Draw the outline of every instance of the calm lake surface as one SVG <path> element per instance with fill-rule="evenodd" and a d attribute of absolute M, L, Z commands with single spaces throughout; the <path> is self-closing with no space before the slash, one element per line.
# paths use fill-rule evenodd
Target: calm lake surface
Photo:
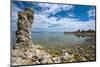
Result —
<path fill-rule="evenodd" d="M 91 36 L 77 36 L 73 34 L 66 34 L 59 32 L 54 33 L 56 32 L 43 32 L 45 33 L 41 32 L 37 32 L 39 33 L 33 32 L 32 35 L 33 43 L 36 44 L 34 45 L 39 44 L 45 48 L 54 49 L 58 49 L 71 48 L 76 48 L 81 46 L 82 45 L 89 45 L 89 42 L 86 42 L 87 39 L 91 39 L 93 37 Z M 16 37 L 15 32 L 12 32 L 12 44 L 15 45 L 16 41 Z M 93 39 L 94 42 L 93 43 L 96 41 L 94 40 Z"/>

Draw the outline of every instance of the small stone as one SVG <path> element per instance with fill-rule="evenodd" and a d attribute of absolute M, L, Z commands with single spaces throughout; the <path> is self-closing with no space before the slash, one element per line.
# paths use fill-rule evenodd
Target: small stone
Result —
<path fill-rule="evenodd" d="M 60 57 L 56 57 L 58 58 L 53 58 L 53 62 L 56 63 L 60 63 L 61 61 Z"/>

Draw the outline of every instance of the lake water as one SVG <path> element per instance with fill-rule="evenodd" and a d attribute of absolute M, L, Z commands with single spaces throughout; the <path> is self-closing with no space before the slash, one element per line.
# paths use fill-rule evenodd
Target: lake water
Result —
<path fill-rule="evenodd" d="M 37 33 L 33 32 L 32 35 L 33 43 L 36 44 L 34 45 L 39 44 L 45 48 L 54 49 L 58 49 L 71 48 L 76 48 L 81 46 L 82 45 L 87 45 L 87 44 L 85 40 L 91 38 L 90 36 L 83 36 L 85 37 L 81 36 L 77 36 L 73 34 L 66 34 L 59 32 L 54 33 L 56 32 L 46 32 L 42 33 L 44 32 L 39 32 Z M 12 32 L 12 44 L 14 45 L 16 41 L 16 37 L 15 32 Z"/>

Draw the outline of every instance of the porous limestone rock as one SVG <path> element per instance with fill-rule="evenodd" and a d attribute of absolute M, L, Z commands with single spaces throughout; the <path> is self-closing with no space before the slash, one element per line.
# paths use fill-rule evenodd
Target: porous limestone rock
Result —
<path fill-rule="evenodd" d="M 39 48 L 43 48 L 42 47 L 38 45 L 34 45 L 32 41 L 33 41 L 31 36 L 32 22 L 33 24 L 34 15 L 33 10 L 30 8 L 25 8 L 23 12 L 18 12 L 18 18 L 17 22 L 18 20 L 17 24 L 16 39 L 16 43 L 15 47 L 12 51 L 12 65 L 22 65 L 33 64 L 48 63 L 53 63 L 51 59 L 51 55 L 42 50 L 37 49 Z"/>

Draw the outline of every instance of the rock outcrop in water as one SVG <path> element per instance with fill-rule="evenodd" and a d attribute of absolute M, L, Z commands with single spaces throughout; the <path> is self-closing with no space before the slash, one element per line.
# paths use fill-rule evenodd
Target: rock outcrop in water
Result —
<path fill-rule="evenodd" d="M 31 35 L 31 31 L 33 20 L 33 12 L 31 8 L 27 8 L 23 11 L 25 12 L 19 12 L 18 15 L 18 21 L 17 25 L 16 38 L 16 46 L 18 46 L 19 45 L 21 49 L 21 45 L 23 47 L 27 46 L 28 48 L 30 45 L 30 48 L 33 44 Z"/>

